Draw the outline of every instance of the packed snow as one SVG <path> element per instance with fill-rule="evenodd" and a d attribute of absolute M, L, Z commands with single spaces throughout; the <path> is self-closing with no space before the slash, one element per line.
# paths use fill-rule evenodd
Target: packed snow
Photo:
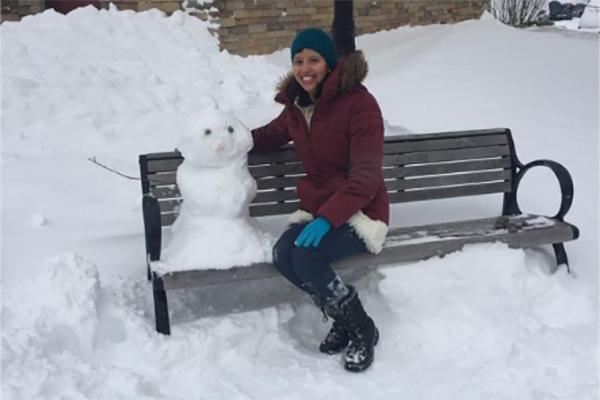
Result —
<path fill-rule="evenodd" d="M 583 14 L 580 19 L 579 24 L 579 28 L 600 31 L 600 0 L 590 0 L 585 9 Z"/>
<path fill-rule="evenodd" d="M 289 69 L 289 51 L 244 58 L 218 51 L 217 39 L 208 33 L 208 24 L 178 11 L 168 18 L 160 12 L 98 11 L 90 7 L 63 16 L 52 11 L 1 24 L 2 48 L 2 398 L 7 399 L 457 399 L 598 399 L 598 268 L 599 264 L 598 207 L 599 160 L 598 35 L 515 29 L 502 25 L 489 16 L 452 25 L 408 27 L 358 37 L 358 47 L 363 49 L 371 67 L 366 84 L 380 103 L 389 134 L 511 127 L 521 161 L 548 158 L 564 164 L 574 177 L 575 199 L 566 220 L 581 228 L 581 238 L 566 245 L 572 273 L 563 268 L 553 275 L 547 273 L 554 260 L 550 247 L 524 250 L 510 249 L 500 243 L 473 245 L 445 257 L 389 267 L 368 274 L 357 282 L 362 300 L 382 332 L 373 367 L 361 374 L 350 374 L 342 369 L 339 357 L 319 354 L 317 346 L 328 327 L 312 304 L 280 280 L 171 291 L 172 336 L 155 333 L 151 288 L 146 279 L 140 184 L 88 162 L 90 157 L 128 176 L 138 176 L 137 156 L 142 153 L 173 150 L 189 118 L 202 115 L 208 95 L 222 110 L 231 110 L 249 128 L 273 119 L 281 108 L 273 100 L 276 82 Z M 392 208 L 393 227 L 499 215 L 501 196 L 489 196 L 398 205 Z M 518 198 L 524 212 L 553 216 L 560 203 L 560 192 L 552 172 L 537 167 L 523 179 Z M 285 228 L 285 217 L 261 218 L 261 226 L 275 237 Z"/>
<path fill-rule="evenodd" d="M 224 269 L 239 266 L 249 266 L 254 263 L 272 261 L 271 250 L 275 242 L 268 234 L 262 231 L 257 221 L 249 216 L 249 206 L 256 193 L 256 183 L 249 172 L 247 163 L 248 153 L 254 145 L 250 130 L 241 123 L 232 112 L 225 112 L 207 104 L 204 110 L 189 118 L 180 135 L 177 148 L 185 158 L 176 171 L 177 186 L 183 199 L 179 215 L 171 228 L 171 234 L 166 247 L 161 253 L 161 260 L 154 263 L 152 269 L 162 273 L 179 270 L 220 268 Z M 207 97 L 207 103 L 213 102 Z"/>

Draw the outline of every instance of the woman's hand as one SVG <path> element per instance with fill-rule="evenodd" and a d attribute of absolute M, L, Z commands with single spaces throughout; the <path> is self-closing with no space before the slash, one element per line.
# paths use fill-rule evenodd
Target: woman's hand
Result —
<path fill-rule="evenodd" d="M 322 217 L 318 217 L 318 218 L 309 223 L 305 227 L 301 232 L 296 239 L 294 243 L 296 247 L 304 247 L 306 248 L 311 246 L 318 247 L 323 237 L 331 230 L 332 226 L 330 222 L 326 218 Z"/>

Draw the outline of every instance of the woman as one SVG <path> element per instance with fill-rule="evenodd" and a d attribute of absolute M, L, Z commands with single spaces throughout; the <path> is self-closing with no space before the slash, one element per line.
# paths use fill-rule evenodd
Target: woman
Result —
<path fill-rule="evenodd" d="M 362 371 L 371 365 L 379 333 L 373 321 L 364 310 L 354 287 L 345 284 L 330 266 L 333 261 L 368 251 L 374 253 L 381 251 L 387 230 L 389 215 L 389 200 L 382 176 L 383 122 L 377 102 L 361 83 L 367 72 L 367 65 L 361 52 L 357 50 L 337 62 L 333 40 L 320 29 L 310 28 L 299 33 L 291 44 L 292 72 L 281 83 L 275 100 L 285 105 L 280 115 L 267 125 L 252 131 L 255 152 L 271 151 L 291 141 L 306 173 L 306 177 L 298 184 L 297 190 L 301 208 L 291 216 L 291 226 L 280 237 L 273 250 L 273 263 L 280 273 L 293 284 L 310 295 L 325 314 L 333 319 L 333 325 L 320 346 L 320 352 L 335 354 L 345 350 L 345 368 L 350 371 Z"/>

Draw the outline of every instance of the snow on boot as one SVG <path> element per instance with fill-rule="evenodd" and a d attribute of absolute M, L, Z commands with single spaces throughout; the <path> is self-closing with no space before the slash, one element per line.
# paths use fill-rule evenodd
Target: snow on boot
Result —
<path fill-rule="evenodd" d="M 379 337 L 379 332 L 372 319 L 369 318 L 370 327 L 359 329 L 350 334 L 350 343 L 345 354 L 345 362 L 344 366 L 346 370 L 353 372 L 359 372 L 368 368 L 372 363 L 374 359 L 374 346 L 378 343 Z"/>
<path fill-rule="evenodd" d="M 321 342 L 319 346 L 320 352 L 331 355 L 340 353 L 342 351 L 348 346 L 349 342 L 348 335 L 342 324 L 334 319 L 331 327 L 325 338 Z M 309 294 L 315 304 L 323 313 L 323 323 L 329 319 L 325 308 L 325 304 L 315 294 Z"/>
<path fill-rule="evenodd" d="M 342 324 L 334 319 L 333 323 L 327 335 L 320 344 L 319 349 L 322 353 L 333 355 L 333 354 L 337 354 L 344 350 L 348 346 L 349 342 L 349 338 L 347 333 Z"/>
<path fill-rule="evenodd" d="M 329 305 L 325 307 L 327 313 L 342 325 L 348 334 L 349 342 L 344 359 L 344 366 L 346 370 L 353 372 L 359 372 L 368 368 L 372 363 L 374 359 L 374 347 L 377 343 L 379 338 L 379 333 L 373 321 L 365 311 L 354 287 L 349 286 L 351 292 L 337 304 Z"/>

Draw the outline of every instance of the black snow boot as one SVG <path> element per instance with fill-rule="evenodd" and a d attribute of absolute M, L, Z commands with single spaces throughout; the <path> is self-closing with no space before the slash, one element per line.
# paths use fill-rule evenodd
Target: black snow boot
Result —
<path fill-rule="evenodd" d="M 333 323 L 327 335 L 320 344 L 319 349 L 322 353 L 333 355 L 333 354 L 337 354 L 344 350 L 348 346 L 349 342 L 348 334 L 344 328 L 341 323 L 334 319 Z"/>
<path fill-rule="evenodd" d="M 320 352 L 331 355 L 337 354 L 344 350 L 349 345 L 349 338 L 347 333 L 342 324 L 334 319 L 331 327 L 325 338 L 321 342 L 319 346 Z M 325 304 L 315 295 L 311 294 L 310 296 L 315 304 L 323 313 L 323 322 L 327 322 L 328 318 Z"/>
<path fill-rule="evenodd" d="M 374 347 L 377 343 L 379 338 L 379 333 L 373 321 L 365 311 L 354 287 L 349 286 L 350 290 L 349 294 L 342 299 L 339 303 L 325 306 L 325 312 L 330 316 L 344 328 L 348 335 L 349 343 L 345 353 L 344 364 L 345 369 L 352 372 L 359 372 L 368 368 L 372 363 L 374 359 Z"/>

